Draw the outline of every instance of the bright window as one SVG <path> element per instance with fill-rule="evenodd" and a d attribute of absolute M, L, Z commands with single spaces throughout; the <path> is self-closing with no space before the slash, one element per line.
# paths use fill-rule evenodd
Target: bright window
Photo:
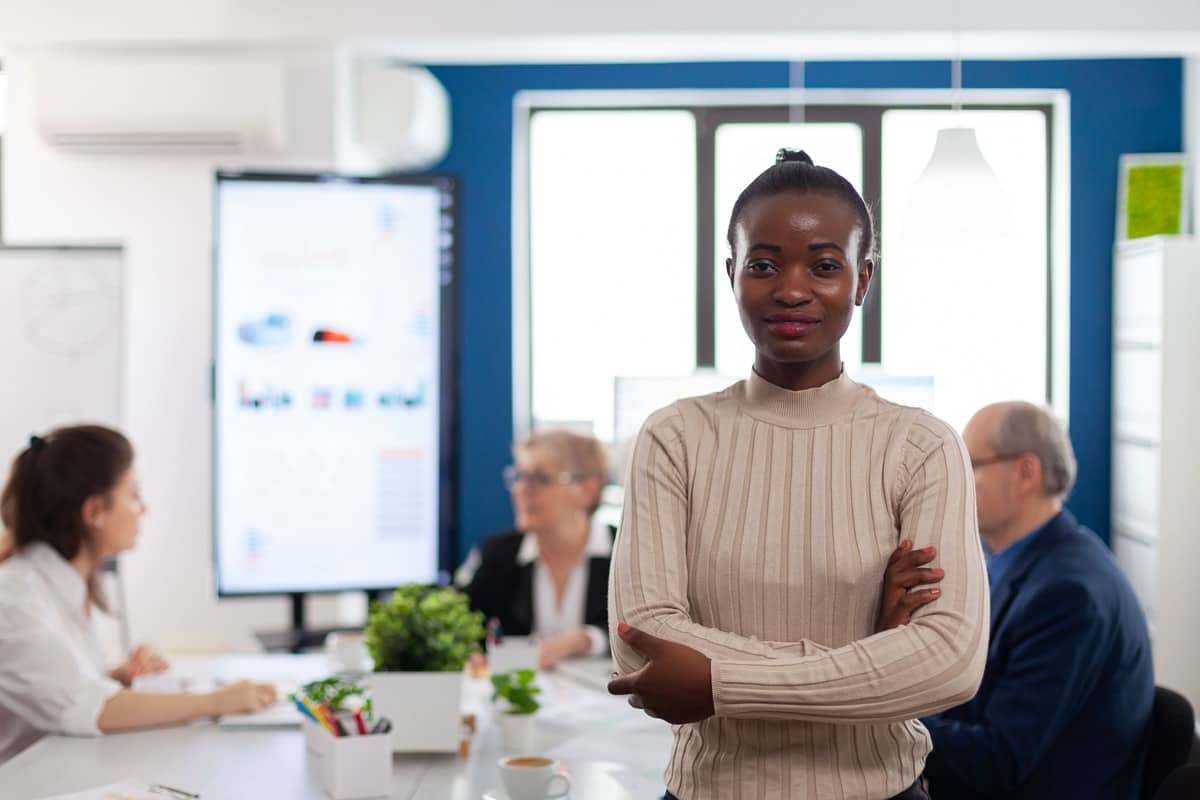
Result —
<path fill-rule="evenodd" d="M 694 370 L 696 347 L 696 139 L 694 115 L 686 111 L 554 111 L 534 113 L 530 126 L 530 170 L 529 183 L 532 412 L 535 427 L 568 425 L 610 438 L 614 419 L 614 377 L 619 376 L 684 376 Z"/>
<path fill-rule="evenodd" d="M 974 411 L 993 401 L 1016 399 L 1046 403 L 1048 338 L 1047 149 L 1046 115 L 1038 111 L 998 110 L 952 112 L 894 109 L 883 114 L 882 161 L 882 364 L 889 374 L 933 376 L 933 413 L 960 430 Z M 1006 195 L 1006 236 L 1000 241 L 917 240 L 909 233 L 906 225 L 912 188 L 931 154 L 939 128 L 974 126 L 982 153 L 995 172 Z"/>

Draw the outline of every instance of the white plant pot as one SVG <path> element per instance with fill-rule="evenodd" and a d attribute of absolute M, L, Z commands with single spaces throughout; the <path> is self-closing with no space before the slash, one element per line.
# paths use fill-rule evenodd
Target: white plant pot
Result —
<path fill-rule="evenodd" d="M 536 752 L 535 746 L 536 730 L 535 714 L 519 714 L 506 711 L 499 711 L 496 715 L 501 750 L 515 755 L 528 755 Z"/>
<path fill-rule="evenodd" d="M 362 682 L 370 693 L 375 720 L 386 717 L 392 722 L 391 744 L 393 752 L 457 752 L 462 738 L 462 700 L 463 672 L 377 672 L 364 676 Z"/>

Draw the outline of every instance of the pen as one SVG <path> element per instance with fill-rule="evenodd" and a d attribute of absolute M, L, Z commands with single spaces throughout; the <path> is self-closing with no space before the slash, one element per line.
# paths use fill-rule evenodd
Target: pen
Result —
<path fill-rule="evenodd" d="M 382 734 L 390 732 L 391 728 L 390 720 L 385 717 L 378 720 L 370 732 L 372 734 Z"/>
<path fill-rule="evenodd" d="M 173 797 L 195 799 L 200 797 L 199 793 L 194 793 L 184 790 L 160 784 L 155 784 L 148 788 L 151 793 L 167 795 Z"/>
<path fill-rule="evenodd" d="M 356 710 L 353 715 L 359 735 L 367 735 L 368 732 L 361 710 Z"/>

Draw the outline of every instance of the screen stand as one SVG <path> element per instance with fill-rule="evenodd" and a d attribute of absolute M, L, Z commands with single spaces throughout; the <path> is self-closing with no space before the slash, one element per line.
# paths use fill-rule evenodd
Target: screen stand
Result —
<path fill-rule="evenodd" d="M 316 650 L 322 648 L 326 637 L 330 632 L 360 630 L 360 628 L 346 627 L 311 629 L 306 625 L 305 593 L 288 593 L 291 607 L 291 629 L 280 631 L 255 631 L 255 636 L 266 652 L 283 652 L 298 653 Z M 387 593 L 374 590 L 367 590 L 368 609 L 371 602 L 387 598 Z"/>

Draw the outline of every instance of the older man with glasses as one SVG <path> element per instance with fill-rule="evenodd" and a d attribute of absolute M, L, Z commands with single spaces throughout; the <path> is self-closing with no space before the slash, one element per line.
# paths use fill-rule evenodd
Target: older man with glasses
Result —
<path fill-rule="evenodd" d="M 1153 695 L 1153 673 L 1147 623 L 1130 586 L 1104 544 L 1062 507 L 1076 477 L 1076 461 L 1067 436 L 1049 411 L 1030 404 L 1012 402 L 985 407 L 970 420 L 963 435 L 974 471 L 979 530 L 990 551 L 991 625 L 989 650 L 982 684 L 973 701 L 923 721 L 932 736 L 933 752 L 925 767 L 931 793 L 937 800 L 960 798 L 1131 800 L 1138 797 Z"/>

